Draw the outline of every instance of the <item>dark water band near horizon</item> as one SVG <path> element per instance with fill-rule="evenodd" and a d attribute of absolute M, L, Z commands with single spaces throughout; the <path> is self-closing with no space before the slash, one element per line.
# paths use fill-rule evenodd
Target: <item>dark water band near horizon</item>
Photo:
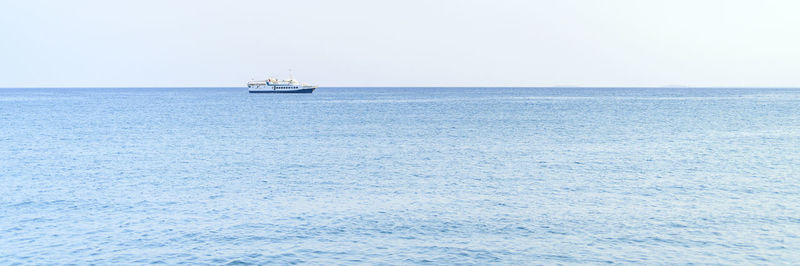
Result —
<path fill-rule="evenodd" d="M 705 88 L 320 88 L 311 95 L 250 95 L 245 88 L 0 89 L 0 260 L 0 264 L 137 264 L 141 263 L 242 264 L 535 264 L 612 263 L 671 264 L 799 264 L 800 256 L 800 89 Z"/>

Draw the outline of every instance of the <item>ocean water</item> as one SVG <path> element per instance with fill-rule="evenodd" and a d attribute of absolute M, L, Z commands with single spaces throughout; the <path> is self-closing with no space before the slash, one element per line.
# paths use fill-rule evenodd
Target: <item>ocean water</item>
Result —
<path fill-rule="evenodd" d="M 244 88 L 149 88 L 71 89 L 0 89 L 0 264 L 179 264 L 524 264 L 623 263 L 800 264 L 800 89 L 594 88 L 321 88 L 311 95 L 249 95 Z"/>

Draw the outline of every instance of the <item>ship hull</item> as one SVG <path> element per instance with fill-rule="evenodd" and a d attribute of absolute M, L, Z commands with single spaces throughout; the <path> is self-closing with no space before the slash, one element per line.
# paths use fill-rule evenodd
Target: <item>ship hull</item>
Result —
<path fill-rule="evenodd" d="M 249 90 L 250 93 L 311 93 L 316 89 L 314 88 L 308 88 L 308 89 L 288 90 Z"/>

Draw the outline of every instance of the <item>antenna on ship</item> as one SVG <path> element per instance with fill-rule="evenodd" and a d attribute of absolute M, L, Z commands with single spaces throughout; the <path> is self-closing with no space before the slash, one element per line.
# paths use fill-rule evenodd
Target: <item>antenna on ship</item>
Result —
<path fill-rule="evenodd" d="M 291 68 L 290 70 L 289 68 L 290 80 L 294 80 L 292 72 Z"/>

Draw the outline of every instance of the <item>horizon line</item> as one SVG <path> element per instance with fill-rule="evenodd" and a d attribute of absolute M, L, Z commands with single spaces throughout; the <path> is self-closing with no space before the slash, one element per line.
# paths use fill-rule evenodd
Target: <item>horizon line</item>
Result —
<path fill-rule="evenodd" d="M 403 86 L 393 85 L 371 86 L 366 85 L 352 86 L 346 86 L 338 85 L 336 86 L 318 86 L 318 88 L 596 88 L 600 89 L 609 88 L 651 89 L 743 89 L 800 89 L 800 86 L 793 87 L 789 86 L 698 86 L 684 86 L 680 85 L 670 86 L 565 86 L 561 85 L 555 86 Z M 0 89 L 131 89 L 170 88 L 247 88 L 247 86 L 66 86 L 62 87 L 46 86 L 41 87 L 0 87 Z"/>

